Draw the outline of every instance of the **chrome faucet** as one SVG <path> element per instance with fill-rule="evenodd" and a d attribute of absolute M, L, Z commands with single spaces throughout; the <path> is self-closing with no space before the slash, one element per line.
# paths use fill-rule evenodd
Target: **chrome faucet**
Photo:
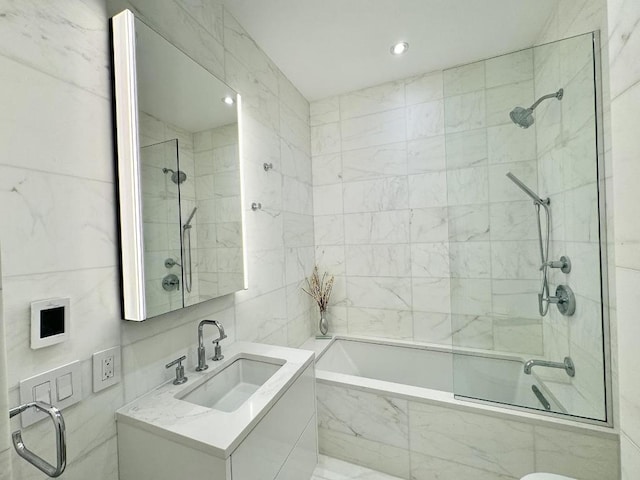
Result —
<path fill-rule="evenodd" d="M 531 374 L 532 367 L 536 366 L 540 366 L 554 368 L 564 369 L 569 377 L 575 377 L 575 366 L 571 358 L 567 356 L 562 363 L 558 362 L 554 362 L 543 360 L 534 360 L 536 359 L 528 360 L 524 365 L 524 374 Z"/>
<path fill-rule="evenodd" d="M 215 344 L 215 353 L 211 360 L 218 361 L 223 359 L 222 350 L 219 342 L 227 337 L 225 333 L 224 328 L 220 322 L 216 320 L 202 320 L 198 326 L 198 366 L 196 367 L 196 371 L 204 371 L 209 367 L 206 363 L 203 335 L 203 329 L 204 325 L 212 325 L 216 326 L 219 332 L 219 337 L 212 342 Z"/>

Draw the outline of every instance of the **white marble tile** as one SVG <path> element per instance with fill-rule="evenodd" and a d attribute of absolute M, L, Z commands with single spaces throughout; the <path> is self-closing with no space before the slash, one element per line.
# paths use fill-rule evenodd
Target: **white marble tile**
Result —
<path fill-rule="evenodd" d="M 409 195 L 407 177 L 404 176 L 400 177 L 387 177 L 382 179 L 356 182 L 343 182 L 343 191 L 344 213 L 354 213 L 375 212 L 407 209 L 409 205 Z"/>
<path fill-rule="evenodd" d="M 449 260 L 451 276 L 457 278 L 491 278 L 491 244 L 488 242 L 451 242 L 449 245 Z"/>
<path fill-rule="evenodd" d="M 300 119 L 294 110 L 290 109 L 288 106 L 280 103 L 280 125 L 279 129 L 281 135 L 284 140 L 298 148 L 306 154 L 311 155 L 310 145 L 311 139 L 310 135 L 309 122 L 308 118 Z"/>
<path fill-rule="evenodd" d="M 519 480 L 515 477 L 510 475 L 498 474 L 496 472 L 474 468 L 455 461 L 450 461 L 435 457 L 429 456 L 416 452 L 411 452 L 411 480 L 430 480 L 434 479 L 443 480 L 458 480 L 462 479 L 485 480 Z"/>
<path fill-rule="evenodd" d="M 492 312 L 492 281 L 488 279 L 477 279 L 451 278 L 451 312 L 456 314 L 475 315 L 489 316 Z"/>
<path fill-rule="evenodd" d="M 409 407 L 411 451 L 415 452 L 502 475 L 519 478 L 525 474 L 534 471 L 534 438 L 532 426 L 472 413 L 462 412 L 410 401 Z"/>
<path fill-rule="evenodd" d="M 411 273 L 413 277 L 447 277 L 450 275 L 449 256 L 449 244 L 442 242 L 435 243 L 415 243 L 411 245 Z"/>
<path fill-rule="evenodd" d="M 318 426 L 323 429 L 330 430 L 405 449 L 409 449 L 409 433 L 407 405 L 408 401 L 356 390 L 319 383 L 316 387 L 318 410 Z"/>
<path fill-rule="evenodd" d="M 403 449 L 342 433 L 320 428 L 319 433 L 319 445 L 320 453 L 358 464 L 365 464 L 370 468 L 406 479 L 409 478 L 409 451 Z"/>
<path fill-rule="evenodd" d="M 535 454 L 537 471 L 551 472 L 587 480 L 615 480 L 619 478 L 619 440 L 605 439 L 587 435 L 568 432 L 536 426 L 534 430 L 535 436 Z"/>
<path fill-rule="evenodd" d="M 398 477 L 394 477 L 383 473 L 353 464 L 324 455 L 319 455 L 318 464 L 310 480 L 398 480 Z"/>
<path fill-rule="evenodd" d="M 450 284 L 451 282 L 449 278 L 426 278 L 413 278 L 412 282 L 413 309 L 418 311 L 425 312 L 448 313 L 451 311 L 450 302 Z"/>
<path fill-rule="evenodd" d="M 520 51 L 496 57 L 486 60 L 485 64 L 486 72 L 486 84 L 487 88 L 529 80 L 533 79 L 534 66 L 533 63 L 533 49 L 526 49 Z"/>
<path fill-rule="evenodd" d="M 337 184 L 341 182 L 343 177 L 342 165 L 343 165 L 341 153 L 332 153 L 334 154 L 320 155 L 313 156 L 312 161 L 312 181 L 314 186 Z"/>
<path fill-rule="evenodd" d="M 453 206 L 458 205 L 481 204 L 487 203 L 489 199 L 489 192 L 488 167 L 475 167 L 462 169 L 448 170 L 446 175 L 447 181 L 447 188 L 448 204 Z"/>
<path fill-rule="evenodd" d="M 489 223 L 489 210 L 487 206 L 481 205 L 470 205 L 466 206 L 448 207 L 448 236 L 450 241 L 460 242 L 473 241 L 488 241 L 490 232 Z"/>
<path fill-rule="evenodd" d="M 348 310 L 348 333 L 358 335 L 374 336 L 386 338 L 409 339 L 413 339 L 412 320 L 412 312 L 408 310 L 397 310 L 366 308 L 360 308 L 350 307 Z"/>
<path fill-rule="evenodd" d="M 512 173 L 526 185 L 534 191 L 538 191 L 537 176 L 537 162 L 533 161 L 527 162 L 520 162 L 496 165 L 489 165 L 489 198 L 490 202 L 522 201 L 527 199 L 523 191 L 516 186 L 506 175 L 509 171 Z"/>
<path fill-rule="evenodd" d="M 440 242 L 446 242 L 449 235 L 447 216 L 447 208 L 441 207 L 434 207 L 436 208 L 411 209 L 410 233 L 411 243 Z"/>
<path fill-rule="evenodd" d="M 341 184 L 334 184 L 330 185 L 313 186 L 313 211 L 314 215 L 328 215 L 343 214 L 343 189 Z"/>
<path fill-rule="evenodd" d="M 375 213 L 358 213 L 345 215 L 345 240 L 346 244 L 382 244 L 405 243 L 409 242 L 410 215 L 408 210 L 404 211 L 379 212 Z"/>
<path fill-rule="evenodd" d="M 311 185 L 304 183 L 290 177 L 284 176 L 282 180 L 283 188 L 282 194 L 283 210 L 296 213 L 309 215 L 313 215 L 313 190 Z"/>
<path fill-rule="evenodd" d="M 343 245 L 345 240 L 344 229 L 344 219 L 342 215 L 314 215 L 314 225 L 315 245 Z"/>
<path fill-rule="evenodd" d="M 309 215 L 301 215 L 295 213 L 283 212 L 283 234 L 282 239 L 285 247 L 312 247 L 314 242 L 313 223 L 313 216 Z"/>
<path fill-rule="evenodd" d="M 95 95 L 0 55 L 0 79 L 5 87 L 0 94 L 0 100 L 5 106 L 6 115 L 0 119 L 1 137 L 4 152 L 2 164 L 48 171 L 109 182 L 114 182 L 112 139 L 107 133 L 111 131 L 111 106 L 109 100 Z M 64 119 L 60 119 L 60 112 L 65 112 Z M 32 141 L 36 133 L 39 141 Z M 5 47 L 12 43 L 5 40 Z M 51 5 L 48 9 L 58 8 Z M 33 28 L 43 27 L 39 24 Z"/>
<path fill-rule="evenodd" d="M 411 175 L 408 177 L 409 199 L 409 208 L 417 208 L 442 207 L 447 205 L 447 177 L 445 172 L 432 172 L 423 174 Z"/>
<path fill-rule="evenodd" d="M 342 120 L 373 114 L 404 107 L 405 105 L 405 87 L 403 82 L 391 82 L 380 85 L 363 89 L 350 93 L 339 96 L 340 112 L 340 116 Z"/>
<path fill-rule="evenodd" d="M 224 48 L 233 56 L 250 69 L 255 78 L 263 85 L 276 94 L 278 93 L 278 75 L 277 68 L 264 53 L 251 37 L 225 8 L 224 15 Z"/>
<path fill-rule="evenodd" d="M 609 4 L 609 49 L 610 61 L 609 65 L 611 78 L 611 98 L 615 99 L 629 88 L 637 83 L 640 76 L 640 68 L 635 60 L 637 53 L 640 48 L 635 30 L 640 13 L 639 5 L 632 0 L 615 0 Z"/>
<path fill-rule="evenodd" d="M 12 480 L 12 466 L 11 462 L 13 449 L 11 448 L 4 448 L 0 453 L 0 480 Z M 7 437 L 8 439 L 8 432 Z"/>
<path fill-rule="evenodd" d="M 295 247 L 289 247 L 285 248 L 285 277 L 287 285 L 296 284 L 300 284 L 309 274 L 313 269 L 315 258 L 315 249 L 313 245 L 309 246 Z"/>
<path fill-rule="evenodd" d="M 411 306 L 411 279 L 403 277 L 363 277 L 349 276 L 346 281 L 348 301 L 351 306 L 373 308 L 403 310 L 408 310 Z"/>
<path fill-rule="evenodd" d="M 287 323 L 286 302 L 286 290 L 282 288 L 269 293 L 244 302 L 239 303 L 236 307 L 237 323 L 236 327 L 237 331 L 237 338 L 240 340 L 259 342 L 288 324 Z"/>
<path fill-rule="evenodd" d="M 407 129 L 407 140 L 413 140 L 425 137 L 432 137 L 444 134 L 444 103 L 441 99 L 434 101 L 408 106 L 406 111 Z"/>
<path fill-rule="evenodd" d="M 176 0 L 194 19 L 196 19 L 218 42 L 222 43 L 224 34 L 223 17 L 223 7 L 222 3 L 217 1 L 211 2 L 200 0 Z"/>
<path fill-rule="evenodd" d="M 483 128 L 478 130 L 464 131 L 457 133 L 447 133 L 446 138 L 446 165 L 448 169 L 463 168 L 484 165 L 487 163 L 487 130 Z"/>
<path fill-rule="evenodd" d="M 539 292 L 539 280 L 502 280 L 498 279 L 492 281 L 492 300 L 493 312 L 501 315 L 518 317 L 523 318 L 538 318 L 538 305 L 537 296 Z"/>
<path fill-rule="evenodd" d="M 379 145 L 383 145 L 407 140 L 406 139 L 406 130 L 405 113 L 404 109 L 397 109 L 341 121 L 342 150 L 350 150 Z"/>
<path fill-rule="evenodd" d="M 435 100 L 439 100 L 443 98 L 443 73 L 440 71 L 429 73 L 404 80 L 405 85 L 406 105 L 412 105 Z"/>
<path fill-rule="evenodd" d="M 340 118 L 339 101 L 339 97 L 330 97 L 325 99 L 314 101 L 310 103 L 310 122 L 311 126 L 315 126 L 328 123 L 338 122 Z"/>
<path fill-rule="evenodd" d="M 544 355 L 542 322 L 538 319 L 521 319 L 510 317 L 506 318 L 493 318 L 493 330 L 494 348 L 499 351 L 520 354 L 527 353 L 533 355 Z"/>
<path fill-rule="evenodd" d="M 342 152 L 342 158 L 343 170 L 342 177 L 344 181 L 351 181 L 403 175 L 407 174 L 407 150 L 406 143 L 398 143 Z"/>
<path fill-rule="evenodd" d="M 316 262 L 320 269 L 328 271 L 331 275 L 340 275 L 344 276 L 346 272 L 345 247 L 343 245 L 333 246 L 326 246 L 318 245 L 316 248 L 315 256 Z"/>
<path fill-rule="evenodd" d="M 385 276 L 398 277 L 411 275 L 411 249 L 409 245 L 348 245 L 345 247 L 346 271 L 348 275 L 361 276 Z"/>
<path fill-rule="evenodd" d="M 294 113 L 296 117 L 307 125 L 307 137 L 308 135 L 310 120 L 310 105 L 306 98 L 302 95 L 294 84 L 283 74 L 279 70 L 278 75 L 278 94 L 280 102 L 286 106 L 290 111 Z"/>
<path fill-rule="evenodd" d="M 340 149 L 341 136 L 339 123 L 328 123 L 311 127 L 311 152 L 314 157 L 317 155 L 324 155 L 332 153 L 338 153 Z"/>
<path fill-rule="evenodd" d="M 640 471 L 640 448 L 635 444 L 623 433 L 620 435 L 621 475 L 621 480 L 633 480 L 637 472 Z"/>
<path fill-rule="evenodd" d="M 492 278 L 505 279 L 524 279 L 537 280 L 540 276 L 539 268 L 541 263 L 538 241 L 531 240 L 525 241 L 522 240 L 518 241 L 492 241 L 491 246 L 492 255 L 491 268 L 491 274 Z"/>
<path fill-rule="evenodd" d="M 437 137 L 425 138 L 407 142 L 407 174 L 414 174 L 437 171 L 441 171 L 445 169 L 445 161 L 446 157 L 445 148 L 445 136 L 435 136 Z"/>
<path fill-rule="evenodd" d="M 446 345 L 452 345 L 452 332 L 451 319 L 449 314 L 430 312 L 421 312 L 414 309 L 413 314 L 413 334 L 414 340 Z"/>
<path fill-rule="evenodd" d="M 484 89 L 485 87 L 485 62 L 474 63 L 450 69 L 444 70 L 443 74 L 444 88 L 444 93 L 445 97 L 449 97 Z"/>
<path fill-rule="evenodd" d="M 445 98 L 445 130 L 447 134 L 454 133 L 482 128 L 486 127 L 486 109 L 485 90 L 474 92 L 452 97 Z"/>
<path fill-rule="evenodd" d="M 537 225 L 537 213 L 531 201 L 513 201 L 509 203 L 491 203 L 489 211 L 490 215 L 491 239 L 493 241 L 538 240 Z M 546 225 L 545 214 L 541 212 L 540 217 L 543 225 Z"/>
<path fill-rule="evenodd" d="M 507 124 L 489 127 L 487 130 L 488 146 L 488 158 L 490 164 L 496 164 L 522 162 L 531 161 L 536 159 L 536 124 L 527 129 L 522 129 L 510 122 Z"/>

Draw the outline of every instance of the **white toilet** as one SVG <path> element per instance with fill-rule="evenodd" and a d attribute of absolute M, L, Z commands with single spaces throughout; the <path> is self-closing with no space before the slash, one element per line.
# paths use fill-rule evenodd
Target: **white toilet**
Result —
<path fill-rule="evenodd" d="M 548 473 L 544 473 L 533 473 L 525 475 L 521 480 L 577 480 L 570 477 L 565 476 L 556 474 Z"/>

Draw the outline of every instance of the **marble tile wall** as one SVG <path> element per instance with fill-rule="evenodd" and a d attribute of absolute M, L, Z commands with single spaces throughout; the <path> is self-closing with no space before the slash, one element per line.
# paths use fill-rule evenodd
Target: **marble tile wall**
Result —
<path fill-rule="evenodd" d="M 329 312 L 329 322 L 331 331 L 399 338 L 410 338 L 443 343 L 450 342 L 451 330 L 445 326 L 449 316 L 449 264 L 446 175 L 444 161 L 444 109 L 441 73 L 437 72 L 386 84 L 311 103 L 311 132 L 316 257 L 320 267 L 337 276 Z M 432 328 L 436 317 L 442 328 Z"/>
<path fill-rule="evenodd" d="M 18 404 L 17 381 L 77 359 L 83 363 L 83 401 L 64 411 L 69 439 L 67 479 L 118 479 L 114 410 L 172 376 L 163 364 L 188 352 L 188 369 L 194 366 L 197 321 L 207 317 L 222 320 L 232 342 L 235 338 L 298 346 L 311 332 L 309 317 L 310 303 L 300 291 L 301 280 L 312 270 L 314 260 L 308 103 L 217 1 L 146 1 L 92 0 L 57 2 L 8 0 L 3 2 L 0 55 L 0 76 L 4 85 L 0 96 L 5 107 L 0 184 L 2 227 L 4 318 L 8 363 L 9 405 Z M 263 212 L 248 215 L 249 290 L 139 323 L 123 323 L 120 314 L 117 217 L 113 151 L 108 17 L 128 6 L 190 55 L 242 94 L 245 107 L 244 159 L 248 199 L 263 202 Z M 71 296 L 72 326 L 71 339 L 63 344 L 35 351 L 29 348 L 29 302 L 57 296 Z M 96 394 L 91 392 L 91 353 L 121 344 L 124 381 Z M 26 430 L 25 437 L 30 447 L 51 457 L 50 427 L 44 422 Z M 0 451 L 0 461 L 10 457 L 15 479 L 42 479 L 43 475 L 11 452 Z M 275 168 L 266 175 L 261 165 L 271 161 Z"/>
<path fill-rule="evenodd" d="M 596 433 L 581 429 L 555 428 L 552 423 L 526 422 L 518 418 L 490 415 L 468 408 L 461 410 L 455 407 L 436 405 L 353 389 L 319 383 L 317 387 L 319 432 L 319 446 L 321 453 L 406 479 L 427 480 L 434 478 L 449 480 L 465 478 L 517 480 L 528 473 L 546 471 L 587 480 L 617 480 L 619 476 L 617 436 L 613 433 Z"/>
<path fill-rule="evenodd" d="M 630 480 L 637 476 L 640 466 L 640 405 L 638 391 L 640 383 L 639 355 L 637 341 L 638 329 L 637 314 L 640 304 L 635 286 L 640 282 L 640 232 L 634 207 L 638 204 L 640 192 L 637 186 L 640 175 L 638 168 L 638 158 L 640 154 L 640 141 L 632 120 L 637 117 L 640 107 L 640 73 L 636 60 L 640 52 L 640 31 L 637 24 L 640 19 L 640 5 L 634 1 L 608 0 L 609 28 L 609 59 L 611 86 L 612 152 L 614 173 L 613 182 L 615 190 L 615 268 L 617 303 L 618 351 L 622 480 Z"/>
<path fill-rule="evenodd" d="M 11 480 L 12 474 L 11 460 L 12 446 L 9 434 L 9 420 L 8 415 L 3 415 L 0 421 L 0 480 Z M 7 362 L 4 329 L 4 315 L 0 314 L 0 411 L 7 413 L 10 407 L 7 394 Z M 0 277 L 0 305 L 2 305 L 1 291 L 2 292 Z"/>

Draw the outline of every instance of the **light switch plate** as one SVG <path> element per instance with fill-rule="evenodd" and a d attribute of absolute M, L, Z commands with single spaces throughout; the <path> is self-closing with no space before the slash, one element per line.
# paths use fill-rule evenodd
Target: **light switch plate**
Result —
<path fill-rule="evenodd" d="M 120 382 L 121 378 L 121 350 L 119 346 L 98 352 L 93 354 L 93 392 L 97 392 L 116 384 Z"/>
<path fill-rule="evenodd" d="M 41 400 L 47 397 L 46 391 L 49 390 L 48 396 L 52 405 L 61 410 L 82 400 L 82 374 L 81 363 L 77 361 L 71 363 L 29 378 L 24 380 L 20 381 L 20 402 L 24 404 L 36 400 L 35 395 L 39 395 Z M 45 418 L 49 418 L 47 414 L 35 410 L 31 408 L 24 411 L 21 415 L 21 419 L 22 427 L 24 428 Z M 66 390 L 61 396 L 58 390 L 58 384 L 69 385 Z M 70 387 L 72 395 L 65 396 Z M 57 399 L 64 396 L 63 400 Z"/>

